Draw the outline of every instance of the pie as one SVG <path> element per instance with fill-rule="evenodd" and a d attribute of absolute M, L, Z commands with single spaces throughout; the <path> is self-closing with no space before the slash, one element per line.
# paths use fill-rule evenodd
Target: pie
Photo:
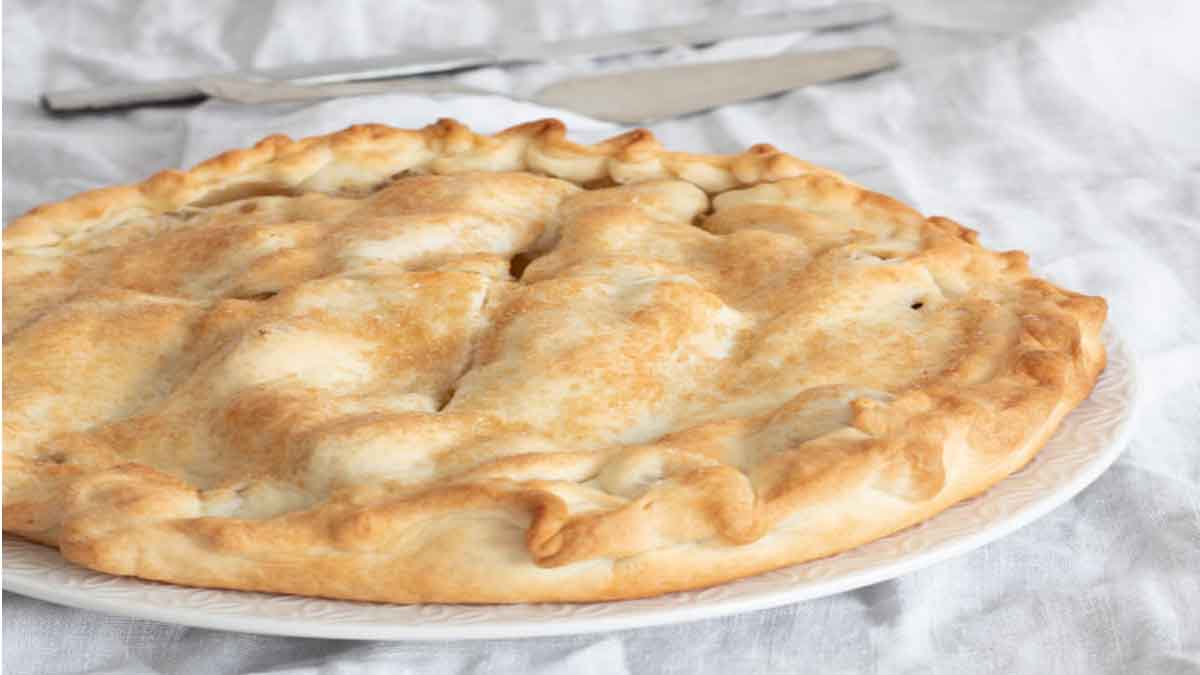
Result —
<path fill-rule="evenodd" d="M 667 152 L 643 129 L 588 146 L 570 142 L 556 119 L 531 122 L 488 136 L 444 119 L 419 131 L 370 124 L 296 142 L 280 135 L 136 185 L 92 191 L 28 212 L 4 230 L 4 530 L 58 548 L 67 559 L 96 570 L 180 584 L 398 603 L 592 601 L 640 597 L 708 586 L 849 549 L 914 525 L 1000 481 L 1030 460 L 1070 410 L 1087 397 L 1104 365 L 1105 300 L 1067 291 L 1031 275 L 1025 253 L 985 250 L 974 232 L 946 218 L 931 217 L 763 144 L 732 156 Z"/>

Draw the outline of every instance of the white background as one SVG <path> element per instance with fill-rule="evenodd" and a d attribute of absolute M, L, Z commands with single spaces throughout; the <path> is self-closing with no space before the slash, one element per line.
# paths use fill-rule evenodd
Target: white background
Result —
<path fill-rule="evenodd" d="M 1134 442 L 1114 467 L 1074 501 L 1012 536 L 964 557 L 866 589 L 795 606 L 684 625 L 579 637 L 449 644 L 344 642 L 232 634 L 103 616 L 5 594 L 3 616 L 5 673 L 387 673 L 862 672 L 1200 673 L 1200 120 L 1200 2 L 1093 0 L 1012 2 L 908 0 L 893 3 L 898 15 L 894 23 L 846 32 L 784 36 L 593 63 L 582 60 L 511 70 L 490 69 L 462 76 L 468 83 L 525 96 L 568 74 L 654 64 L 740 57 L 845 44 L 888 44 L 900 49 L 906 64 L 899 70 L 651 126 L 667 146 L 694 151 L 732 152 L 764 140 L 905 200 L 927 213 L 947 215 L 981 231 L 986 246 L 1029 250 L 1036 268 L 1070 288 L 1107 297 L 1111 319 L 1139 355 L 1148 398 Z M 368 121 L 415 127 L 451 115 L 484 132 L 548 114 L 561 117 L 586 141 L 617 133 L 621 128 L 496 97 L 383 96 L 299 106 L 245 108 L 218 103 L 65 119 L 46 117 L 35 104 L 42 90 L 131 79 L 182 75 L 541 35 L 547 39 L 720 16 L 733 8 L 717 2 L 327 2 L 58 2 L 10 0 L 3 5 L 4 218 L 91 187 L 138 180 L 161 168 L 184 165 L 275 131 L 305 136 Z M 742 11 L 776 9 L 787 2 L 741 3 Z"/>

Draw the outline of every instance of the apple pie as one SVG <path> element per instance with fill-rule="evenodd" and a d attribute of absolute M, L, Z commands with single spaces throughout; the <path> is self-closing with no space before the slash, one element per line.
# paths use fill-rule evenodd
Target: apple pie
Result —
<path fill-rule="evenodd" d="M 707 586 L 851 549 L 922 521 L 1002 480 L 1030 460 L 1067 414 L 1089 394 L 1106 360 L 1100 335 L 1107 304 L 1032 276 L 1025 252 L 983 249 L 975 232 L 945 218 L 928 216 L 764 144 L 721 157 L 667 151 L 644 129 L 591 145 L 572 143 L 558 120 L 536 121 L 486 136 L 444 119 L 419 131 L 369 124 L 299 141 L 280 136 L 135 185 L 92 191 L 29 211 L 4 230 L 4 530 L 60 549 L 65 558 L 95 570 L 187 585 L 390 602 L 502 603 L 625 599 Z"/>

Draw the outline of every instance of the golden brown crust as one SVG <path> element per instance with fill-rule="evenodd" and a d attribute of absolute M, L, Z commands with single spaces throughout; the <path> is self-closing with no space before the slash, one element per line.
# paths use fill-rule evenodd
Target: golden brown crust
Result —
<path fill-rule="evenodd" d="M 667 152 L 643 129 L 589 147 L 570 143 L 557 120 L 536 121 L 486 137 L 444 120 L 416 132 L 370 124 L 297 142 L 280 136 L 135 185 L 89 192 L 30 212 L 5 229 L 4 529 L 60 548 L 67 558 L 99 570 L 187 584 L 395 602 L 586 601 L 638 597 L 709 585 L 851 548 L 919 522 L 991 486 L 1027 462 L 1091 388 L 1103 366 L 1104 302 L 1032 277 L 1024 253 L 986 251 L 972 232 L 945 218 L 932 218 L 764 145 L 730 157 Z"/>
<path fill-rule="evenodd" d="M 635 130 L 588 147 L 567 141 L 565 127 L 559 120 L 549 119 L 526 123 L 490 136 L 477 135 L 454 120 L 445 119 L 419 130 L 404 130 L 376 124 L 357 125 L 333 134 L 295 141 L 283 135 L 268 136 L 251 148 L 227 151 L 186 171 L 165 170 L 138 184 L 86 191 L 61 202 L 40 206 L 10 223 L 4 230 L 4 249 L 50 246 L 101 223 L 112 228 L 136 217 L 259 194 L 287 194 L 293 191 L 367 190 L 400 173 L 411 171 L 446 174 L 470 171 L 534 171 L 582 184 L 608 180 L 624 183 L 675 177 L 698 185 L 710 192 L 817 171 L 830 173 L 765 145 L 757 145 L 739 155 L 704 156 L 664 151 L 648 130 Z"/>

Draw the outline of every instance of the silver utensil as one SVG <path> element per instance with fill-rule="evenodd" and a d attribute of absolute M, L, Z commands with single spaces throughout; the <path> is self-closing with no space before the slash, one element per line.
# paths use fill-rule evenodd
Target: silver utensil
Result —
<path fill-rule="evenodd" d="M 444 77 L 415 77 L 391 80 L 377 80 L 358 82 L 344 82 L 312 85 L 270 80 L 255 80 L 243 78 L 214 78 L 197 82 L 198 88 L 208 97 L 231 102 L 254 105 L 305 101 L 377 94 L 410 92 L 425 94 L 457 93 L 464 94 L 504 95 L 497 92 L 461 84 Z"/>
<path fill-rule="evenodd" d="M 649 51 L 677 46 L 706 44 L 722 40 L 808 30 L 851 27 L 890 17 L 890 10 L 878 3 L 860 3 L 794 12 L 745 16 L 706 22 L 595 36 L 570 40 L 534 42 L 493 47 L 442 49 L 388 57 L 315 63 L 191 78 L 113 84 L 100 87 L 52 92 L 42 95 L 42 105 L 51 112 L 73 112 L 131 107 L 147 104 L 203 100 L 217 87 L 239 80 L 287 82 L 294 84 L 318 85 L 449 72 L 488 66 L 557 60 L 577 56 L 601 57 Z"/>
<path fill-rule="evenodd" d="M 899 61 L 895 51 L 882 47 L 856 47 L 826 51 L 786 54 L 771 57 L 678 66 L 567 79 L 548 86 L 533 97 L 538 104 L 569 109 L 599 119 L 624 123 L 639 123 L 691 113 L 787 91 L 808 85 L 839 80 L 871 73 L 895 66 Z"/>
<path fill-rule="evenodd" d="M 899 59 L 893 50 L 881 47 L 859 47 L 816 52 L 785 54 L 771 57 L 665 67 L 595 76 L 569 78 L 546 87 L 530 99 L 534 103 L 566 109 L 606 121 L 631 124 L 642 123 L 778 93 L 808 85 L 864 75 L 895 66 Z M 443 78 L 411 78 L 399 80 L 309 85 L 275 82 L 257 82 L 241 79 L 213 79 L 200 84 L 207 95 L 220 99 L 247 104 L 277 103 L 383 93 L 412 92 L 427 93 L 502 94 L 465 85 Z"/>

